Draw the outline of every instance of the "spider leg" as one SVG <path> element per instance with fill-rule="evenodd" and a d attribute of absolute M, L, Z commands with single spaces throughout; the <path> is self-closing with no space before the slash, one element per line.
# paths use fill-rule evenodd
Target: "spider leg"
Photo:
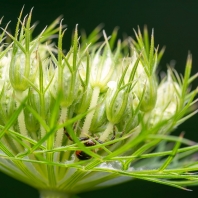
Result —
<path fill-rule="evenodd" d="M 70 136 L 65 127 L 64 128 L 64 132 L 66 136 L 67 136 L 69 140 L 73 141 L 73 140 Z"/>
<path fill-rule="evenodd" d="M 116 136 L 116 131 L 115 133 L 116 129 L 114 124 L 113 131 L 113 137 L 112 135 L 111 140 L 114 140 Z"/>
<path fill-rule="evenodd" d="M 121 134 L 120 133 L 120 138 L 123 136 L 124 132 L 123 130 Z"/>
<path fill-rule="evenodd" d="M 116 136 L 116 131 L 115 133 L 116 129 L 115 131 L 115 125 L 113 128 L 113 135 L 110 140 L 114 140 Z M 100 140 L 98 139 L 99 138 L 95 139 L 98 143 L 103 144 L 104 142 Z M 111 143 L 110 146 L 112 145 Z"/>
<path fill-rule="evenodd" d="M 98 139 L 97 142 L 101 144 L 105 143 L 104 142 Z"/>
<path fill-rule="evenodd" d="M 84 141 L 89 140 L 89 137 L 79 137 L 80 142 L 81 141 Z"/>

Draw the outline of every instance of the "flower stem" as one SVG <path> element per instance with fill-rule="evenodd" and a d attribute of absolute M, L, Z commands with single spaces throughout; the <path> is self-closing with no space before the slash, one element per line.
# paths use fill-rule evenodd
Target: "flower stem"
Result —
<path fill-rule="evenodd" d="M 85 119 L 84 125 L 83 126 L 81 135 L 82 137 L 87 135 L 89 133 L 90 125 L 91 127 L 91 122 L 95 112 L 95 109 L 92 108 L 96 107 L 100 92 L 100 88 L 98 87 L 94 87 L 91 100 L 90 106 L 88 110 L 89 111 L 90 111 L 87 115 Z"/>
<path fill-rule="evenodd" d="M 62 142 L 64 133 L 64 129 L 62 128 L 58 130 L 56 134 L 56 137 L 54 146 L 55 148 L 58 147 L 62 146 Z M 68 108 L 66 107 L 62 107 L 61 114 L 59 120 L 59 124 L 63 123 L 65 122 L 67 118 Z M 56 179 L 58 179 L 59 174 L 61 167 L 57 167 L 59 166 L 55 167 L 55 171 Z M 60 161 L 60 157 L 61 153 L 59 152 L 55 154 L 54 157 L 54 161 Z"/>
<path fill-rule="evenodd" d="M 55 191 L 51 190 L 41 190 L 40 193 L 40 198 L 70 198 L 73 196 L 70 194 L 68 194 L 64 192 Z"/>
<path fill-rule="evenodd" d="M 58 130 L 56 134 L 57 134 L 56 136 L 55 143 L 55 147 L 60 147 L 62 145 L 63 133 L 64 133 L 63 128 L 62 128 Z M 64 123 L 66 121 L 68 109 L 67 107 L 62 107 L 61 113 L 59 121 L 59 123 Z"/>
<path fill-rule="evenodd" d="M 16 148 L 18 152 L 22 152 L 23 150 L 23 148 L 16 140 L 12 139 L 12 141 Z M 13 130 L 13 126 L 11 126 L 10 129 Z"/>
<path fill-rule="evenodd" d="M 28 133 L 27 129 L 25 125 L 25 117 L 23 109 L 22 112 L 21 111 L 18 117 L 18 122 L 20 133 L 24 136 L 28 137 L 29 136 Z M 25 95 L 23 92 L 17 91 L 15 92 L 16 96 L 17 99 L 16 102 L 17 107 L 19 107 L 21 103 L 21 102 L 24 98 L 24 94 Z M 23 139 L 24 143 L 25 143 L 29 146 L 30 145 L 29 142 L 28 142 L 24 140 Z"/>
<path fill-rule="evenodd" d="M 113 123 L 109 122 L 107 125 L 106 129 L 105 130 L 100 137 L 100 140 L 104 142 L 108 137 L 113 130 Z"/>

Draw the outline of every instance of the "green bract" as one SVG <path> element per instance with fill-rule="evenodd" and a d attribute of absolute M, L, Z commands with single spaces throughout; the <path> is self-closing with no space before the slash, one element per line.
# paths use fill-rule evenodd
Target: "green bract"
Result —
<path fill-rule="evenodd" d="M 94 30 L 90 37 L 79 39 L 77 26 L 74 33 L 70 50 L 65 54 L 62 48 L 62 42 L 65 31 L 59 19 L 55 20 L 49 27 L 44 29 L 36 38 L 32 40 L 31 13 L 21 22 L 21 12 L 16 28 L 16 34 L 12 35 L 6 31 L 7 27 L 1 28 L 0 41 L 0 170 L 11 176 L 24 182 L 38 189 L 43 197 L 54 198 L 70 196 L 83 191 L 91 190 L 136 178 L 151 181 L 184 189 L 183 185 L 198 185 L 198 175 L 189 173 L 198 171 L 197 162 L 193 155 L 198 150 L 198 144 L 183 138 L 183 136 L 177 137 L 170 134 L 175 128 L 197 112 L 194 107 L 197 89 L 190 91 L 189 86 L 198 75 L 190 76 L 192 61 L 191 54 L 188 55 L 184 76 L 182 78 L 173 68 L 168 68 L 167 73 L 162 79 L 155 72 L 164 51 L 154 47 L 154 39 L 153 32 L 150 40 L 146 27 L 142 35 L 139 29 L 136 34 L 136 40 L 128 38 L 128 43 L 119 41 L 115 45 L 116 29 L 110 38 L 103 32 L 104 40 L 102 44 L 98 40 L 102 34 L 99 27 Z M 52 36 L 58 32 L 58 48 L 51 40 Z M 12 40 L 12 44 L 7 44 L 4 40 L 9 36 Z M 170 142 L 174 143 L 171 148 L 166 146 Z M 181 143 L 187 146 L 180 148 Z"/>

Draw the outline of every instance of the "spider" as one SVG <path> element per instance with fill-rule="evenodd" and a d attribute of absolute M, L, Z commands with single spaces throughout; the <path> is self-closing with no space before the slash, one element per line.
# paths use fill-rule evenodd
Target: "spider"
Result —
<path fill-rule="evenodd" d="M 84 144 L 87 147 L 96 145 L 96 142 L 95 141 L 96 141 L 101 144 L 105 143 L 97 138 L 96 137 L 94 142 L 93 140 L 88 137 L 79 137 L 79 141 L 85 141 Z M 91 156 L 87 154 L 84 151 L 78 150 L 75 151 L 76 157 L 80 160 L 86 160 L 91 159 Z M 66 130 L 65 126 L 64 128 L 64 132 L 65 134 L 68 138 L 70 140 L 74 142 L 72 138 L 70 136 Z M 115 131 L 113 131 L 113 138 L 112 136 L 111 140 L 115 139 Z"/>

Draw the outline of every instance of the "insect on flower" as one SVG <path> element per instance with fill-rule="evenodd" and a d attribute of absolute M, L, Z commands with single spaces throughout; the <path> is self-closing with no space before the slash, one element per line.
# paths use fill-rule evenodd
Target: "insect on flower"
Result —
<path fill-rule="evenodd" d="M 100 138 L 96 137 L 95 140 L 94 142 L 94 140 L 89 138 L 90 137 L 79 137 L 79 141 L 84 141 L 84 145 L 87 147 L 94 146 L 96 145 L 96 141 L 101 144 L 105 143 L 104 142 L 98 139 Z M 76 150 L 75 152 L 76 156 L 79 160 L 86 160 L 91 159 L 91 156 L 86 153 L 85 152 L 80 150 Z M 70 140 L 74 142 L 70 135 L 69 134 L 66 130 L 65 126 L 64 128 L 64 132 L 65 134 L 68 138 Z M 113 131 L 113 138 L 112 136 L 111 140 L 115 139 L 115 131 Z M 93 152 L 95 152 L 94 149 Z"/>

